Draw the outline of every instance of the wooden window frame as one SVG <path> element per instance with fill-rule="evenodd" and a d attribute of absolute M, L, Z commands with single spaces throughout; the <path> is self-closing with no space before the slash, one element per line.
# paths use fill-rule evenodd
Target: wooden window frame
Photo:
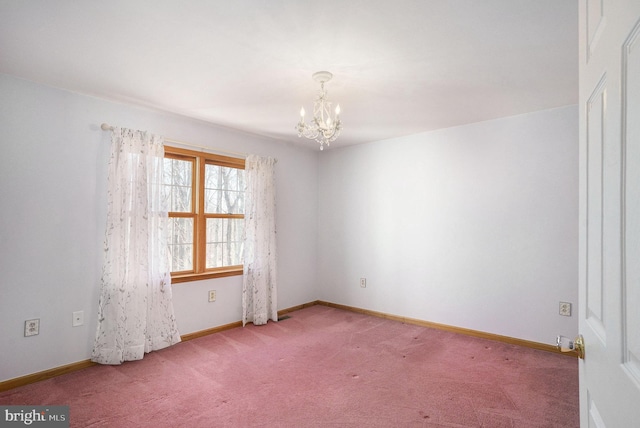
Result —
<path fill-rule="evenodd" d="M 180 212 L 169 212 L 169 217 L 194 218 L 193 271 L 171 272 L 172 283 L 179 283 L 239 275 L 243 275 L 243 265 L 228 266 L 206 269 L 206 218 L 244 218 L 244 214 L 209 214 L 205 213 L 204 185 L 205 181 L 205 164 L 211 164 L 226 167 L 245 169 L 245 159 L 225 156 L 211 153 L 201 152 L 169 146 L 165 146 L 165 158 L 193 161 L 192 176 L 192 211 L 188 213 Z"/>

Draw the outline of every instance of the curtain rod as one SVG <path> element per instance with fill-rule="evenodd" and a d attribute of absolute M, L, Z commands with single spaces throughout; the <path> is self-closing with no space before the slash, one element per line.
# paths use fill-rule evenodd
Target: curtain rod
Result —
<path fill-rule="evenodd" d="M 246 153 L 229 151 L 219 150 L 210 147 L 197 145 L 195 144 L 167 138 L 164 138 L 164 141 L 185 146 L 192 148 L 202 149 L 201 150 L 224 155 L 240 156 L 245 158 L 249 155 Z M 105 131 L 111 131 L 115 128 L 106 123 L 101 123 L 101 129 Z"/>

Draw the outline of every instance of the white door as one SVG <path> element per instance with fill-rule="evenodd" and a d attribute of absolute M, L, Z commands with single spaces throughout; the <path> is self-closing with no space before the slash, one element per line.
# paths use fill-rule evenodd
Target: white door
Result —
<path fill-rule="evenodd" d="M 585 343 L 585 359 L 580 361 L 580 403 L 582 427 L 640 427 L 640 0 L 579 0 L 579 22 L 580 202 L 579 222 L 580 228 L 580 300 L 579 327 Z"/>

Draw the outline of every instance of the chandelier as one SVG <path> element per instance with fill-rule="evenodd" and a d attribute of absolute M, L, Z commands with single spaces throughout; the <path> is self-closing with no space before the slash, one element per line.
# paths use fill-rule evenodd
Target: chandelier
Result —
<path fill-rule="evenodd" d="M 320 83 L 320 89 L 314 102 L 313 117 L 309 123 L 305 123 L 305 111 L 303 106 L 300 111 L 300 120 L 296 127 L 299 137 L 303 136 L 309 139 L 314 140 L 320 144 L 320 150 L 322 150 L 338 137 L 342 128 L 339 116 L 340 112 L 340 107 L 338 104 L 335 109 L 335 114 L 333 118 L 330 111 L 331 103 L 327 98 L 327 92 L 324 88 L 324 83 L 328 81 L 332 78 L 332 73 L 325 71 L 319 71 L 312 75 L 313 80 Z"/>

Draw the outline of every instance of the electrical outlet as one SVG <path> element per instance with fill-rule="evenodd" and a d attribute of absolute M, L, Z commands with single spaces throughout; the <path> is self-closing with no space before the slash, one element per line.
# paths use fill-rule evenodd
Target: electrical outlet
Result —
<path fill-rule="evenodd" d="M 559 315 L 564 316 L 570 317 L 571 315 L 571 303 L 567 302 L 560 302 L 559 305 Z"/>
<path fill-rule="evenodd" d="M 77 311 L 72 313 L 72 326 L 74 327 L 83 325 L 83 321 L 84 315 L 83 311 Z"/>
<path fill-rule="evenodd" d="M 208 301 L 211 302 L 215 302 L 216 300 L 216 291 L 214 290 L 210 290 L 209 292 Z"/>
<path fill-rule="evenodd" d="M 366 288 L 366 278 L 360 278 L 360 287 L 365 288 Z"/>
<path fill-rule="evenodd" d="M 24 335 L 26 337 L 36 335 L 40 334 L 39 333 L 39 319 L 33 319 L 31 320 L 26 320 L 25 322 Z"/>

